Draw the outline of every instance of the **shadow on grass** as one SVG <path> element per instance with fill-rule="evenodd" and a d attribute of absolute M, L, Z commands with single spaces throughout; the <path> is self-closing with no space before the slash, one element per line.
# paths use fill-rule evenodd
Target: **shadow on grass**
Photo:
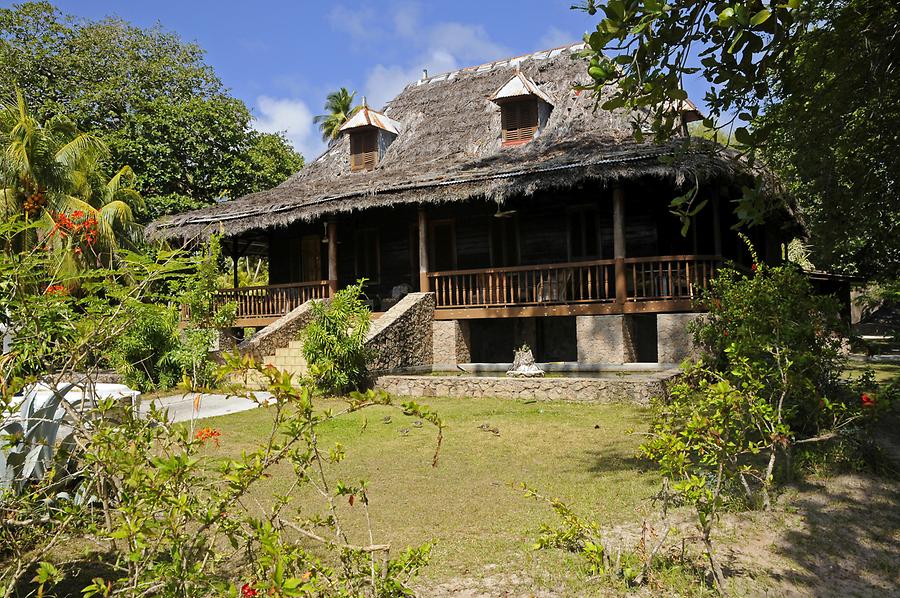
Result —
<path fill-rule="evenodd" d="M 627 449 L 616 447 L 608 447 L 602 450 L 586 450 L 586 459 L 590 461 L 589 471 L 594 474 L 605 474 L 627 472 L 643 473 L 654 468 L 650 462 L 640 458 L 636 454 L 636 449 Z"/>
<path fill-rule="evenodd" d="M 84 588 L 92 584 L 92 580 L 97 577 L 109 580 L 115 579 L 120 575 L 110 563 L 115 557 L 110 554 L 95 553 L 79 559 L 67 561 L 57 565 L 62 577 L 59 583 L 49 588 L 45 588 L 44 595 L 62 597 L 82 597 Z M 38 586 L 32 581 L 37 571 L 37 564 L 31 570 L 22 575 L 13 595 L 17 598 L 32 597 L 36 595 Z"/>
<path fill-rule="evenodd" d="M 788 529 L 778 543 L 777 551 L 800 566 L 783 574 L 784 581 L 814 590 L 817 595 L 886 595 L 897 590 L 900 547 L 897 538 L 900 531 L 900 484 L 897 479 L 858 475 L 840 476 L 823 482 L 807 482 L 799 486 L 802 494 L 791 503 L 806 523 L 799 529 Z"/>

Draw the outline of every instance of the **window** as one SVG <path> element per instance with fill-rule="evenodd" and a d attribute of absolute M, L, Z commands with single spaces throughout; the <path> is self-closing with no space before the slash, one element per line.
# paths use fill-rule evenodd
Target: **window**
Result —
<path fill-rule="evenodd" d="M 351 156 L 351 171 L 368 171 L 373 170 L 378 160 L 378 131 L 374 128 L 368 128 L 363 130 L 353 131 L 350 134 Z"/>
<path fill-rule="evenodd" d="M 504 102 L 501 106 L 501 116 L 502 140 L 504 145 L 515 145 L 525 143 L 532 139 L 537 132 L 539 123 L 537 99 L 531 97 L 524 99 Z"/>
<path fill-rule="evenodd" d="M 596 258 L 600 257 L 600 247 L 598 231 L 598 214 L 595 208 L 575 208 L 569 211 L 569 252 L 571 260 L 576 261 Z"/>
<path fill-rule="evenodd" d="M 495 217 L 491 219 L 491 258 L 492 266 L 498 267 L 519 265 L 519 245 L 517 220 L 516 216 L 499 218 Z"/>
<path fill-rule="evenodd" d="M 357 231 L 355 239 L 355 261 L 356 279 L 365 278 L 371 282 L 378 282 L 380 279 L 380 256 L 379 237 L 377 229 L 361 229 Z"/>
<path fill-rule="evenodd" d="M 454 221 L 450 220 L 440 220 L 430 222 L 430 248 L 431 252 L 430 257 L 430 269 L 433 271 L 444 271 L 456 269 L 456 247 L 455 228 Z"/>

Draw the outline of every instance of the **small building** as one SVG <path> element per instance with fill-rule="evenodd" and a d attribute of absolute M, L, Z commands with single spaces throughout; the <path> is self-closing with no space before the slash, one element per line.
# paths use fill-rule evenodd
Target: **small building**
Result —
<path fill-rule="evenodd" d="M 434 293 L 434 329 L 456 337 L 457 356 L 435 356 L 435 361 L 510 362 L 515 347 L 528 342 L 540 362 L 622 363 L 679 361 L 687 353 L 685 326 L 696 314 L 695 300 L 724 259 L 747 263 L 746 249 L 733 230 L 735 218 L 729 205 L 746 182 L 729 161 L 695 148 L 685 153 L 682 138 L 661 146 L 632 138 L 632 113 L 597 109 L 594 97 L 576 86 L 590 83 L 582 43 L 428 77 L 411 83 L 380 112 L 364 106 L 342 127 L 340 137 L 323 154 L 279 186 L 224 203 L 162 219 L 149 228 L 154 237 L 187 243 L 221 232 L 224 248 L 234 256 L 257 255 L 268 257 L 270 286 L 223 290 L 223 297 L 238 301 L 238 326 L 262 328 L 309 299 L 323 298 L 358 279 L 366 279 L 366 295 L 376 313 L 391 308 L 408 292 Z M 670 212 L 670 200 L 697 185 L 698 200 L 707 202 L 684 236 L 680 220 Z M 758 251 L 778 259 L 780 236 L 771 226 L 750 231 Z M 694 107 L 686 102 L 676 116 L 687 120 L 699 118 Z"/>

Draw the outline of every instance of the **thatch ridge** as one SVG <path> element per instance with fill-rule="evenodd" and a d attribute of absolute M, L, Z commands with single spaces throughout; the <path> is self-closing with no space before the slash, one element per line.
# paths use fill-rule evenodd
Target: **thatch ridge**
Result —
<path fill-rule="evenodd" d="M 659 157 L 676 153 L 678 142 L 663 146 L 634 142 L 629 112 L 596 110 L 590 93 L 576 91 L 576 85 L 589 83 L 586 64 L 579 54 L 584 45 L 579 44 L 443 74 L 409 84 L 382 112 L 401 124 L 399 133 L 374 171 L 350 173 L 349 140 L 345 134 L 317 158 L 277 187 L 202 209 L 162 218 L 148 226 L 149 235 L 156 238 L 196 238 L 220 231 L 230 235 L 288 225 L 299 220 L 310 221 L 327 215 L 395 204 L 452 202 L 481 197 L 501 202 L 507 197 L 532 194 L 543 189 L 572 186 L 584 180 L 612 181 L 646 176 L 671 177 L 680 182 L 690 171 L 702 177 L 731 171 L 727 162 L 709 154 L 692 152 L 676 165 L 662 163 Z M 488 99 L 519 70 L 553 100 L 554 107 L 544 128 L 532 142 L 519 147 L 502 147 L 500 139 L 500 108 Z"/>

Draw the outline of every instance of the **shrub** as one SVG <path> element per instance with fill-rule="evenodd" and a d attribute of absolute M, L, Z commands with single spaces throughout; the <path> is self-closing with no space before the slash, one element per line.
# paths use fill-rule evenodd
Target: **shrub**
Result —
<path fill-rule="evenodd" d="M 360 281 L 337 292 L 330 302 L 315 301 L 311 304 L 312 320 L 303 333 L 303 351 L 310 373 L 319 391 L 331 393 L 341 393 L 360 387 L 365 381 L 368 354 L 364 344 L 370 325 L 370 311 L 361 298 L 364 281 Z"/>
<path fill-rule="evenodd" d="M 135 312 L 133 322 L 116 341 L 110 355 L 110 360 L 129 386 L 142 391 L 163 390 L 173 387 L 180 381 L 182 374 L 181 366 L 176 358 L 176 352 L 181 346 L 178 327 L 179 314 L 175 309 L 156 305 L 140 303 L 132 308 Z"/>
<path fill-rule="evenodd" d="M 707 362 L 717 371 L 730 372 L 743 378 L 742 386 L 750 383 L 749 378 L 761 383 L 774 404 L 782 404 L 785 423 L 796 433 L 813 433 L 830 423 L 830 413 L 823 409 L 822 398 L 835 393 L 844 363 L 839 351 L 842 325 L 838 316 L 838 306 L 834 298 L 816 295 L 805 274 L 793 264 L 772 267 L 756 262 L 750 274 L 726 267 L 719 272 L 701 301 L 701 306 L 709 312 L 695 328 L 695 339 L 705 352 Z"/>

